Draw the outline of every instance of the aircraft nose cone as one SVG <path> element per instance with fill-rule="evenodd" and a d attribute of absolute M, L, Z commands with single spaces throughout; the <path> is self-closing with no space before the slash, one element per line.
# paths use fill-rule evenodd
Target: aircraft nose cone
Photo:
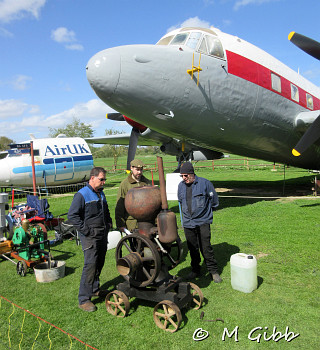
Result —
<path fill-rule="evenodd" d="M 120 73 L 120 54 L 114 50 L 108 49 L 110 50 L 105 50 L 98 53 L 91 58 L 88 63 L 86 69 L 87 78 L 91 86 L 99 98 L 100 97 L 106 104 L 116 89 L 119 81 Z"/>

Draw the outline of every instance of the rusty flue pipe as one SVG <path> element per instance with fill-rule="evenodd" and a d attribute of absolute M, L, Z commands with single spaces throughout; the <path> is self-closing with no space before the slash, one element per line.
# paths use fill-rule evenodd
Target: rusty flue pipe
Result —
<path fill-rule="evenodd" d="M 168 205 L 166 193 L 166 186 L 164 176 L 163 161 L 162 157 L 157 156 L 157 161 L 159 174 L 159 178 L 160 190 L 162 206 L 162 210 L 168 210 Z"/>

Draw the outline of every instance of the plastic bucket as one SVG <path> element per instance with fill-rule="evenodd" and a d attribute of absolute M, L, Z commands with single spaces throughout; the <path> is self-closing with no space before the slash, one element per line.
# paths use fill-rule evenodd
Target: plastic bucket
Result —
<path fill-rule="evenodd" d="M 242 253 L 238 253 L 231 256 L 230 262 L 231 270 L 231 284 L 233 289 L 246 293 L 250 293 L 257 288 L 257 261 L 255 256 Z"/>
<path fill-rule="evenodd" d="M 48 262 L 45 262 L 37 264 L 34 268 L 34 270 L 37 282 L 47 283 L 61 278 L 65 276 L 65 261 L 56 261 L 52 260 L 51 263 L 51 268 L 49 268 Z"/>

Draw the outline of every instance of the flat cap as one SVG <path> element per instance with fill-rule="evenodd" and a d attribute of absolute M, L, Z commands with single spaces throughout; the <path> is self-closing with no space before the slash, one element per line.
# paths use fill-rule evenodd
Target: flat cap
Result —
<path fill-rule="evenodd" d="M 130 164 L 130 165 L 134 167 L 140 167 L 138 168 L 143 167 L 146 165 L 141 161 L 141 160 L 135 159 L 131 161 Z"/>
<path fill-rule="evenodd" d="M 191 163 L 190 162 L 186 162 L 182 164 L 180 168 L 180 174 L 194 174 L 194 169 Z"/>

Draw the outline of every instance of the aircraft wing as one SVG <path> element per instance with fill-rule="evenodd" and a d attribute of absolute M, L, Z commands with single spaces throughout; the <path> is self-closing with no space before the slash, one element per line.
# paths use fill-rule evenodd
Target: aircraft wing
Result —
<path fill-rule="evenodd" d="M 104 144 L 125 145 L 129 145 L 130 135 L 131 134 L 117 134 L 113 135 L 109 135 L 100 137 L 97 137 L 85 138 L 86 142 L 96 144 Z M 159 140 L 148 138 L 150 137 L 145 137 L 141 134 L 140 133 L 138 140 L 138 145 L 143 146 L 161 146 L 163 142 Z"/>

